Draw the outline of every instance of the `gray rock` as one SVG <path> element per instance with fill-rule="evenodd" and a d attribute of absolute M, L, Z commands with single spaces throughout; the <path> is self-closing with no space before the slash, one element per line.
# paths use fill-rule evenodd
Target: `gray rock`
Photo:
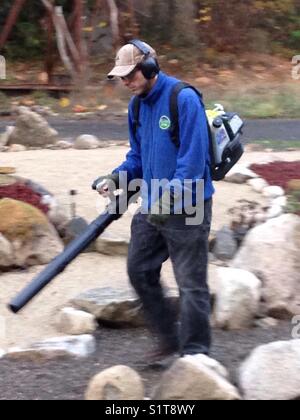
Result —
<path fill-rule="evenodd" d="M 125 238 L 123 238 L 117 237 L 112 234 L 108 232 L 105 232 L 96 240 L 95 245 L 96 251 L 102 254 L 106 255 L 110 255 L 114 256 L 118 255 L 123 256 L 127 256 L 128 252 L 129 240 Z"/>
<path fill-rule="evenodd" d="M 9 136 L 8 145 L 18 144 L 29 147 L 31 146 L 36 147 L 42 147 L 48 144 L 52 144 L 56 143 L 58 134 L 55 130 L 52 129 L 44 118 L 36 113 L 25 107 L 18 107 L 18 115 L 15 128 Z"/>
<path fill-rule="evenodd" d="M 40 342 L 34 343 L 27 348 L 13 348 L 8 351 L 4 357 L 8 359 L 19 360 L 27 360 L 36 362 L 50 360 L 63 357 L 73 357 L 84 358 L 89 356 L 95 352 L 96 348 L 96 342 L 94 337 L 90 335 L 83 335 L 75 337 L 73 336 L 59 337 L 45 340 Z"/>
<path fill-rule="evenodd" d="M 216 257 L 221 260 L 228 260 L 232 259 L 235 255 L 238 249 L 238 246 L 236 241 L 234 237 L 234 232 L 230 229 L 226 227 L 224 227 L 218 232 L 217 232 L 215 244 L 213 252 Z"/>
<path fill-rule="evenodd" d="M 248 328 L 253 325 L 255 317 L 259 310 L 259 306 L 261 295 L 261 283 L 253 274 L 246 271 L 230 268 L 219 268 L 216 273 L 217 275 L 217 285 L 216 300 L 214 310 L 214 317 L 219 328 L 230 329 L 230 330 Z"/>
<path fill-rule="evenodd" d="M 8 151 L 11 152 L 23 152 L 27 150 L 25 145 L 19 144 L 15 143 L 10 145 Z"/>
<path fill-rule="evenodd" d="M 300 398 L 300 340 L 292 340 L 273 343 L 259 347 L 253 351 L 247 360 L 243 364 L 240 369 L 240 377 L 239 382 L 246 400 L 294 400 Z"/>
<path fill-rule="evenodd" d="M 94 149 L 98 148 L 100 145 L 100 143 L 96 136 L 90 135 L 81 135 L 75 140 L 73 148 L 81 150 Z"/>
<path fill-rule="evenodd" d="M 227 175 L 226 174 L 225 181 L 228 182 L 238 184 L 242 184 L 249 180 L 249 179 L 253 179 L 258 178 L 258 175 L 251 170 L 244 166 L 240 165 L 235 165 Z"/>
<path fill-rule="evenodd" d="M 14 126 L 8 126 L 7 125 L 6 130 L 4 133 L 0 134 L 0 146 L 7 146 L 9 138 L 9 137 L 13 131 L 14 130 Z"/>
<path fill-rule="evenodd" d="M 255 192 L 262 193 L 262 192 L 265 188 L 269 186 L 267 182 L 262 178 L 254 178 L 256 179 L 251 179 L 247 181 L 247 184 L 251 186 Z"/>
<path fill-rule="evenodd" d="M 141 304 L 135 295 L 130 290 L 118 290 L 107 287 L 105 288 L 94 289 L 83 293 L 71 300 L 71 305 L 79 309 L 93 314 L 100 323 L 104 324 L 122 326 L 131 326 L 135 327 L 144 326 L 145 323 Z M 169 289 L 167 295 L 171 302 L 175 307 L 178 303 L 178 293 L 176 289 Z"/>
<path fill-rule="evenodd" d="M 138 326 L 144 325 L 142 310 L 141 305 L 136 296 L 132 292 L 117 290 L 107 287 L 106 288 L 102 288 L 90 290 L 81 294 L 72 300 L 71 303 L 74 307 L 93 314 L 99 322 L 110 324 Z"/>
<path fill-rule="evenodd" d="M 84 219 L 80 217 L 75 217 L 68 221 L 63 225 L 60 228 L 60 234 L 65 245 L 67 245 L 75 239 L 82 235 L 88 227 L 88 224 L 85 219 Z M 90 251 L 95 251 L 95 247 L 92 243 L 92 247 L 89 248 Z"/>
<path fill-rule="evenodd" d="M 299 266 L 300 254 L 300 217 L 291 214 L 287 214 L 270 220 L 266 223 L 256 227 L 250 231 L 246 238 L 242 247 L 239 251 L 232 263 L 232 267 L 243 269 L 252 272 L 262 281 L 263 285 L 262 293 L 266 306 L 268 315 L 277 318 L 290 319 L 291 315 L 295 315 L 299 314 L 300 300 Z"/>
<path fill-rule="evenodd" d="M 129 367 L 120 365 L 112 367 L 103 371 L 94 377 L 90 382 L 85 395 L 86 400 L 144 400 L 144 387 L 142 379 L 138 373 Z"/>
<path fill-rule="evenodd" d="M 1 229 L 3 234 L 11 243 L 13 251 L 13 264 L 17 266 L 29 266 L 49 263 L 55 257 L 63 250 L 63 245 L 57 233 L 45 215 L 38 209 L 26 203 L 20 201 L 5 198 L 0 201 L 0 211 Z"/>
<path fill-rule="evenodd" d="M 280 196 L 282 197 L 278 197 L 273 200 L 272 204 L 278 206 L 282 207 L 283 208 L 287 206 L 288 200 L 287 196 Z"/>
<path fill-rule="evenodd" d="M 267 198 L 273 199 L 284 196 L 285 194 L 284 190 L 281 187 L 277 186 L 269 186 L 263 189 L 263 195 Z"/>
<path fill-rule="evenodd" d="M 60 149 L 64 150 L 73 148 L 73 144 L 70 142 L 62 140 L 58 141 L 55 145 L 58 149 Z"/>
<path fill-rule="evenodd" d="M 282 206 L 275 204 L 273 204 L 269 209 L 267 213 L 267 218 L 269 219 L 276 218 L 282 215 L 283 214 L 283 210 Z"/>
<path fill-rule="evenodd" d="M 274 328 L 278 326 L 279 322 L 278 320 L 270 317 L 268 317 L 260 319 L 255 322 L 255 326 L 259 328 L 267 329 Z"/>
<path fill-rule="evenodd" d="M 97 324 L 95 316 L 86 312 L 77 310 L 73 308 L 63 308 L 57 318 L 56 326 L 58 331 L 65 334 L 70 335 L 75 335 L 92 334 L 96 331 L 98 324 Z"/>
<path fill-rule="evenodd" d="M 10 242 L 0 233 L 0 268 L 9 267 L 13 265 L 14 259 L 13 248 Z"/>
<path fill-rule="evenodd" d="M 35 182 L 31 180 L 25 180 L 24 182 L 27 187 L 28 187 L 38 194 L 42 196 L 53 197 L 53 195 L 44 187 L 36 182 Z"/>
<path fill-rule="evenodd" d="M 236 388 L 220 373 L 226 370 L 216 362 L 214 364 L 206 362 L 208 358 L 200 356 L 193 356 L 185 357 L 178 360 L 172 365 L 170 369 L 163 374 L 161 382 L 155 391 L 153 398 L 155 400 L 240 400 L 241 398 Z"/>

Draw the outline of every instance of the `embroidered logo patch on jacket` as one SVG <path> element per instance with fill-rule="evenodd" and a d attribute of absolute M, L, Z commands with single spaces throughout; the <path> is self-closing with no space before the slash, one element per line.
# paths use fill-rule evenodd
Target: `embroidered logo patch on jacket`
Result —
<path fill-rule="evenodd" d="M 162 130 L 166 130 L 170 128 L 171 126 L 171 122 L 170 118 L 166 116 L 162 116 L 159 121 L 159 126 Z"/>

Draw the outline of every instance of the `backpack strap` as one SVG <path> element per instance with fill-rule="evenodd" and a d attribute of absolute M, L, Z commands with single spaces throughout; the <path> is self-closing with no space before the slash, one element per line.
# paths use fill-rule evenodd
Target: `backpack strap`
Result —
<path fill-rule="evenodd" d="M 193 86 L 187 83 L 183 82 L 178 82 L 173 88 L 171 93 L 170 100 L 170 113 L 172 124 L 170 130 L 171 140 L 178 149 L 180 146 L 179 119 L 178 102 L 178 96 L 181 91 L 186 88 L 192 89 L 197 95 L 201 104 L 204 109 L 203 97 L 202 93 Z M 215 162 L 213 150 L 213 145 L 211 131 L 209 123 L 207 117 L 206 118 L 209 140 L 209 150 L 211 161 L 211 167 L 214 168 L 215 166 Z"/>
<path fill-rule="evenodd" d="M 135 96 L 133 100 L 133 128 L 134 136 L 136 136 L 137 130 L 140 125 L 139 120 L 140 109 L 141 103 L 139 96 Z"/>
<path fill-rule="evenodd" d="M 187 83 L 183 82 L 178 82 L 173 88 L 171 93 L 170 100 L 170 113 L 172 124 L 170 129 L 170 133 L 172 141 L 176 147 L 180 147 L 179 124 L 178 96 L 183 89 L 188 88 L 192 89 L 198 96 L 201 103 L 203 104 L 203 97 L 202 93 L 192 86 Z"/>

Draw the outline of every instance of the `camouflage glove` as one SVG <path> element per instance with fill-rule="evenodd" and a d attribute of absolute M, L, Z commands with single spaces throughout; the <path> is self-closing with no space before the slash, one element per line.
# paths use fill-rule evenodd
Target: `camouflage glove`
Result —
<path fill-rule="evenodd" d="M 158 226 L 163 226 L 168 220 L 171 214 L 173 213 L 174 209 L 174 198 L 172 194 L 171 195 L 169 191 L 166 191 L 161 197 L 160 199 L 153 204 L 150 210 L 150 214 L 148 216 L 147 220 L 152 224 Z"/>
<path fill-rule="evenodd" d="M 92 189 L 101 193 L 104 195 L 107 193 L 112 193 L 118 189 L 119 187 L 119 175 L 118 173 L 115 173 L 103 176 L 102 176 L 98 178 L 94 181 L 92 185 Z"/>

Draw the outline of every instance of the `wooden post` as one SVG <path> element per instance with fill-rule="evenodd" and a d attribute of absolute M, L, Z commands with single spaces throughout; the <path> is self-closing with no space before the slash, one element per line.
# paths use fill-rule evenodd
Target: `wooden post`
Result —
<path fill-rule="evenodd" d="M 10 12 L 5 23 L 2 31 L 0 35 L 0 51 L 2 50 L 10 34 L 12 29 L 15 24 L 21 10 L 26 1 L 27 0 L 15 0 L 10 10 Z"/>

